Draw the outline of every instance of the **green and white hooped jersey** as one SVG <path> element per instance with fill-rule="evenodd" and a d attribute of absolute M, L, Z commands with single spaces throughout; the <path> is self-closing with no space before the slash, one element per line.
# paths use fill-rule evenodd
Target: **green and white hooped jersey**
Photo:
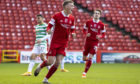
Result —
<path fill-rule="evenodd" d="M 44 23 L 40 25 L 36 25 L 35 28 L 36 36 L 35 45 L 46 45 L 47 43 L 47 41 L 45 40 L 43 41 L 39 44 L 37 44 L 37 40 L 42 38 L 47 35 L 46 28 L 48 25 L 45 23 Z"/>

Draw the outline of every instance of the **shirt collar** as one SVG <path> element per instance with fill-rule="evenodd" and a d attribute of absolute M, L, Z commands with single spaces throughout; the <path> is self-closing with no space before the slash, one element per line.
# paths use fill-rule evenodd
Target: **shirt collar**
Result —
<path fill-rule="evenodd" d="M 69 17 L 70 14 L 68 15 L 65 14 L 64 11 L 61 11 L 62 15 L 65 17 Z"/>
<path fill-rule="evenodd" d="M 95 21 L 93 18 L 93 22 L 98 23 L 99 23 L 100 20 Z"/>

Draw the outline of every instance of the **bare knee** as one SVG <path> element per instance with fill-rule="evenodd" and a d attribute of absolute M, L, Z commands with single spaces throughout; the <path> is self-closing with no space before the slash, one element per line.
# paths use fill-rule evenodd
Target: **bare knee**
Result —
<path fill-rule="evenodd" d="M 30 58 L 30 60 L 35 60 L 36 56 L 36 54 L 32 54 Z"/>
<path fill-rule="evenodd" d="M 49 66 L 53 64 L 53 62 L 52 61 L 48 61 L 48 63 L 47 63 Z"/>
<path fill-rule="evenodd" d="M 58 67 L 60 64 L 60 62 L 56 61 L 54 64 L 55 67 Z"/>
<path fill-rule="evenodd" d="M 41 54 L 40 57 L 42 61 L 45 61 L 45 54 Z"/>
<path fill-rule="evenodd" d="M 95 54 L 89 54 L 89 59 L 92 59 L 94 55 Z"/>
<path fill-rule="evenodd" d="M 55 58 L 56 57 L 51 56 L 49 58 L 48 56 L 47 63 L 49 65 L 50 65 L 54 64 Z"/>
<path fill-rule="evenodd" d="M 86 61 L 86 56 L 83 56 L 83 61 Z"/>
<path fill-rule="evenodd" d="M 54 66 L 57 67 L 59 66 L 64 57 L 63 55 L 59 54 L 56 56 L 56 62 L 55 60 Z"/>

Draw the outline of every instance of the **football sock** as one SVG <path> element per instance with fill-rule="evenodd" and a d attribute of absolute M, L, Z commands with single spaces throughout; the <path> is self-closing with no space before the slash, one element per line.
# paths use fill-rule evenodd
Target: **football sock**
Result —
<path fill-rule="evenodd" d="M 47 61 L 48 60 L 46 60 L 42 62 L 40 66 L 42 68 L 46 66 L 48 66 Z"/>
<path fill-rule="evenodd" d="M 31 60 L 28 67 L 28 72 L 32 72 L 32 70 L 35 64 L 35 60 Z"/>
<path fill-rule="evenodd" d="M 56 71 L 58 67 L 57 67 L 53 65 L 50 69 L 46 76 L 47 79 L 49 79 L 54 73 Z"/>
<path fill-rule="evenodd" d="M 64 69 L 64 60 L 62 60 L 61 65 L 61 69 Z"/>
<path fill-rule="evenodd" d="M 84 71 L 83 74 L 86 74 Z"/>
<path fill-rule="evenodd" d="M 47 66 L 45 67 L 49 70 L 51 67 L 52 66 Z"/>
<path fill-rule="evenodd" d="M 92 63 L 92 59 L 90 57 L 86 62 L 85 67 L 85 71 L 83 72 L 87 73 Z"/>

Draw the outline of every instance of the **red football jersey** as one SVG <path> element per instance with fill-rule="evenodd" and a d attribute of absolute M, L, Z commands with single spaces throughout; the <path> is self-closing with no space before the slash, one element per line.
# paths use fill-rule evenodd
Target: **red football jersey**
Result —
<path fill-rule="evenodd" d="M 51 41 L 51 43 L 56 43 L 67 44 L 67 42 L 69 38 L 69 34 L 73 32 L 74 32 L 75 27 L 74 24 L 74 16 L 71 15 L 71 14 L 67 16 L 65 15 L 64 11 L 62 11 L 60 12 L 55 14 L 50 21 L 48 26 L 47 30 L 51 29 L 53 27 L 54 28 L 53 31 Z"/>
<path fill-rule="evenodd" d="M 105 28 L 104 24 L 99 20 L 100 21 L 94 21 L 96 20 L 92 19 L 88 21 L 87 21 L 85 25 L 84 24 L 84 29 L 85 33 L 87 29 L 87 33 L 90 33 L 91 34 L 89 38 L 88 36 L 86 39 L 87 42 L 97 41 L 99 40 L 95 37 L 98 35 L 101 35 L 101 37 L 104 37 L 105 31 L 106 31 Z"/>

